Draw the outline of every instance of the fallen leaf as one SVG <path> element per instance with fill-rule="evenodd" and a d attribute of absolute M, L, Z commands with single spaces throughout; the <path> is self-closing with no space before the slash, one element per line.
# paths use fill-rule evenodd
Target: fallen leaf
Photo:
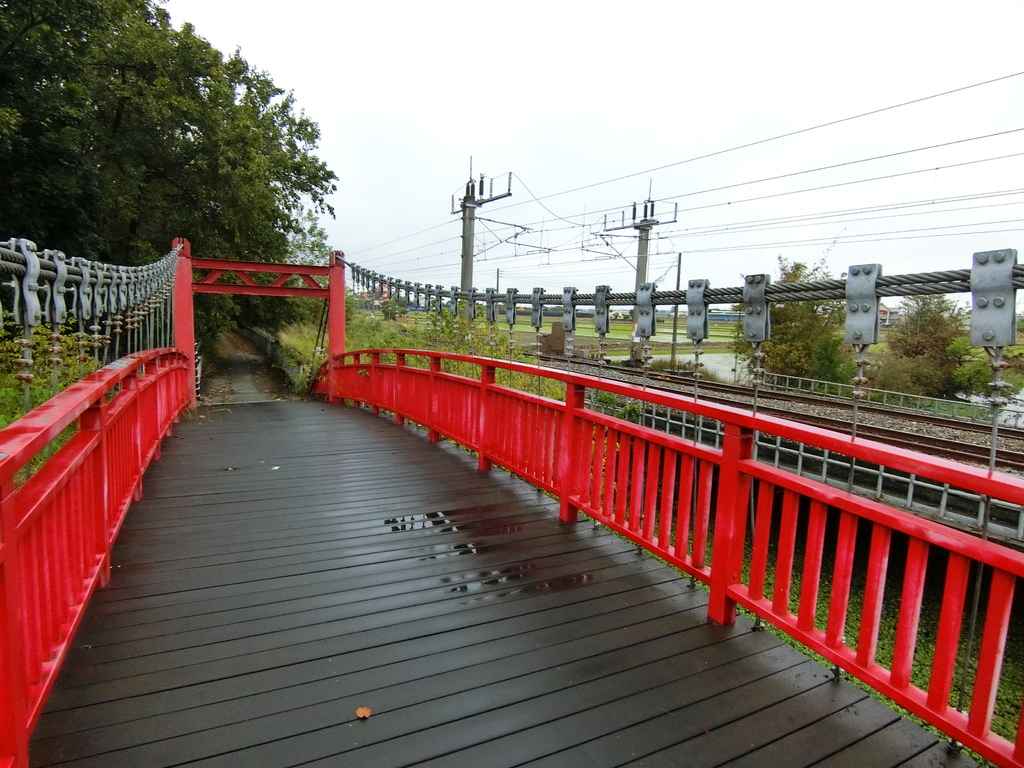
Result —
<path fill-rule="evenodd" d="M 357 718 L 364 720 L 370 717 L 371 713 L 370 709 L 366 707 L 358 707 L 355 713 Z"/>
<path fill-rule="evenodd" d="M 226 471 L 234 471 L 234 468 L 232 467 L 228 467 L 227 466 Z"/>

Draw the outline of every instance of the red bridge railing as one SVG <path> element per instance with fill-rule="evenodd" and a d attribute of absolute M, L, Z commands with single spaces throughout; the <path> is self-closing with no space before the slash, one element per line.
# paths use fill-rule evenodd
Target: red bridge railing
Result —
<path fill-rule="evenodd" d="M 160 442 L 189 403 L 193 373 L 184 355 L 169 348 L 131 354 L 97 371 L 0 431 L 0 766 L 28 766 L 27 743 L 91 593 L 110 579 L 110 550 L 130 501 L 141 497 L 141 476 L 151 460 L 159 457 Z M 33 460 L 46 455 L 49 444 L 67 428 L 77 425 L 77 432 L 28 478 L 22 477 Z"/>
<path fill-rule="evenodd" d="M 709 618 L 720 623 L 734 622 L 738 605 L 760 616 L 855 677 L 1000 766 L 1024 766 L 1024 740 L 1021 736 L 1021 682 L 1003 675 L 1003 660 L 1011 630 L 1015 591 L 1024 575 L 1024 554 L 751 458 L 757 432 L 808 445 L 1018 505 L 1024 505 L 1024 483 L 1020 479 L 742 410 L 608 380 L 515 363 L 422 351 L 379 350 L 338 355 L 331 372 L 343 398 L 393 413 L 399 422 L 409 419 L 426 427 L 432 440 L 446 437 L 476 452 L 482 470 L 496 463 L 560 498 L 562 519 L 572 520 L 580 510 L 709 586 Z M 610 393 L 682 411 L 722 425 L 720 448 L 646 428 L 587 407 L 586 390 Z M 984 589 L 976 643 L 964 614 L 980 564 Z M 970 683 L 961 710 L 955 681 L 965 670 Z M 542 386 L 564 388 L 564 397 L 541 396 Z"/>

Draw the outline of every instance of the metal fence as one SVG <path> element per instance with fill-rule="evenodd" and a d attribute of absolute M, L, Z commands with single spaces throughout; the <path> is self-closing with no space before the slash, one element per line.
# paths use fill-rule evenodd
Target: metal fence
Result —
<path fill-rule="evenodd" d="M 19 237 L 0 243 L 0 323 L 18 327 L 20 356 L 15 362 L 18 371 L 15 377 L 23 392 L 23 411 L 30 409 L 33 388 L 48 388 L 43 374 L 49 373 L 48 396 L 58 392 L 59 369 L 64 363 L 64 339 L 69 333 L 79 366 L 79 374 L 133 352 L 172 345 L 172 291 L 175 274 L 177 248 L 155 263 L 137 267 L 118 266 L 65 255 L 62 251 L 46 249 L 40 251 L 34 242 Z"/>

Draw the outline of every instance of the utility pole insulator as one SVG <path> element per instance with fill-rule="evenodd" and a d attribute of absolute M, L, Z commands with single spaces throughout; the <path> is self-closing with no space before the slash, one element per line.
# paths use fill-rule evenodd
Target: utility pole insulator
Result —
<path fill-rule="evenodd" d="M 638 234 L 638 244 L 637 271 L 635 285 L 635 291 L 639 294 L 641 287 L 648 281 L 648 261 L 650 237 L 651 230 L 657 225 L 675 223 L 677 219 L 678 209 L 677 203 L 671 220 L 660 220 L 653 218 L 654 206 L 654 201 L 650 198 L 643 203 L 643 218 L 637 219 L 637 203 L 632 203 L 632 221 L 627 223 L 625 219 L 625 210 L 622 214 L 622 224 L 608 228 L 606 216 L 604 232 L 610 232 L 625 229 L 634 229 Z M 630 353 L 631 360 L 636 361 L 640 359 L 642 352 L 638 343 L 639 317 L 635 307 L 633 312 L 634 330 L 634 338 Z"/>
<path fill-rule="evenodd" d="M 476 209 L 484 204 L 511 196 L 511 173 L 508 173 L 508 188 L 506 192 L 495 195 L 493 191 L 493 176 L 490 180 L 490 192 L 488 196 L 484 197 L 485 177 L 482 173 L 477 183 L 471 177 L 465 188 L 465 195 L 460 201 L 460 210 L 463 222 L 462 245 L 461 291 L 472 291 Z M 452 213 L 456 213 L 453 197 Z"/>

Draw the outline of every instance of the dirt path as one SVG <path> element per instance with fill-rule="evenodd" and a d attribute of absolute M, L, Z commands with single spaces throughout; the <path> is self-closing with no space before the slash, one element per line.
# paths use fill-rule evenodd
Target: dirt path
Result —
<path fill-rule="evenodd" d="M 200 403 L 207 405 L 260 402 L 285 399 L 300 399 L 292 394 L 290 386 L 284 376 L 269 364 L 261 350 L 239 334 L 231 332 L 223 335 L 217 349 L 222 359 L 211 365 L 205 365 L 199 392 Z"/>

